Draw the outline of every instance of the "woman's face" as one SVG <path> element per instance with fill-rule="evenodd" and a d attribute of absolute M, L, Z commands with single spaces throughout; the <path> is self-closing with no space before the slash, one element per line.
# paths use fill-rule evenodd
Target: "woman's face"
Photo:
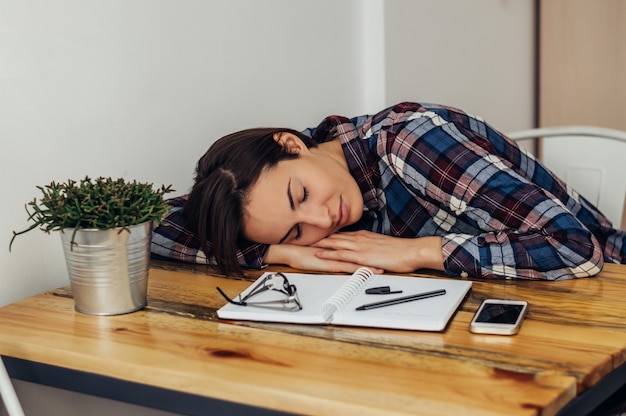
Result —
<path fill-rule="evenodd" d="M 362 215 L 363 209 L 362 195 L 356 182 L 349 172 L 338 143 L 322 145 L 318 148 L 309 149 L 295 136 L 288 133 L 281 133 L 279 137 L 285 146 L 298 146 L 289 150 L 298 152 L 299 156 L 294 159 L 282 161 L 272 168 L 264 171 L 254 186 L 250 190 L 244 216 L 244 234 L 248 240 L 266 244 L 283 244 L 310 245 L 339 230 L 358 221 Z M 339 149 L 328 153 L 328 148 Z"/>

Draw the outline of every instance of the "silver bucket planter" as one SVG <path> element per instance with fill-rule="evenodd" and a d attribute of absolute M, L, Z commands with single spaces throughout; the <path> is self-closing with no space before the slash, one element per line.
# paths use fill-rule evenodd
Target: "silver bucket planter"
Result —
<path fill-rule="evenodd" d="M 132 312 L 143 308 L 146 304 L 147 289 L 152 231 L 152 222 L 150 221 L 138 225 L 127 227 L 128 230 L 114 229 L 109 230 L 87 229 L 79 229 L 74 236 L 74 243 L 72 244 L 73 229 L 65 229 L 60 232 L 75 304 L 75 309 L 79 312 L 96 315 L 114 315 Z"/>

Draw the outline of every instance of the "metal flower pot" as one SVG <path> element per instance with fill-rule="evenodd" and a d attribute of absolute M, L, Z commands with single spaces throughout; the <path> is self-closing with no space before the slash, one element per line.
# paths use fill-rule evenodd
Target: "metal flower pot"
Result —
<path fill-rule="evenodd" d="M 146 305 L 147 287 L 149 270 L 150 248 L 153 223 L 149 221 L 141 224 L 129 227 L 125 230 L 118 228 L 109 230 L 87 229 L 77 230 L 72 244 L 73 229 L 65 229 L 61 231 L 61 238 L 70 279 L 76 310 L 83 313 L 97 315 L 114 315 L 128 313 L 141 309 Z"/>

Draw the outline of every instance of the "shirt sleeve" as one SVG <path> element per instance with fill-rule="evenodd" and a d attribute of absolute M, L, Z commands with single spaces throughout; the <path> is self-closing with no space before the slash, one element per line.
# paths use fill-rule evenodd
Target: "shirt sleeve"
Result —
<path fill-rule="evenodd" d="M 162 220 L 160 225 L 154 229 L 151 246 L 151 254 L 153 258 L 168 259 L 192 263 L 216 265 L 216 261 L 211 255 L 207 256 L 201 249 L 196 235 L 187 229 L 183 213 L 183 209 L 187 199 L 186 195 L 167 200 L 172 207 Z M 261 268 L 268 246 L 245 241 L 241 241 L 237 254 L 238 261 L 242 267 Z"/>
<path fill-rule="evenodd" d="M 443 240 L 442 249 L 446 272 L 451 275 L 465 275 L 489 278 L 516 278 L 553 280 L 592 276 L 598 273 L 603 265 L 602 249 L 595 237 L 558 198 L 534 182 L 512 161 L 495 149 L 490 135 L 498 135 L 497 141 L 507 140 L 482 122 L 461 112 L 451 114 L 451 110 L 442 108 L 438 110 L 417 112 L 408 120 L 402 120 L 402 129 L 386 129 L 396 133 L 387 152 L 390 165 L 416 195 L 422 194 L 434 208 L 433 217 L 437 223 Z M 458 232 L 473 228 L 478 232 Z"/>

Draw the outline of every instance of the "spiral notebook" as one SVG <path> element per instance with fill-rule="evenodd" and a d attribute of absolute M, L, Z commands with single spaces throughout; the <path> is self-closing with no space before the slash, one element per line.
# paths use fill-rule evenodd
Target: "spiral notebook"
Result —
<path fill-rule="evenodd" d="M 472 281 L 461 280 L 373 274 L 369 269 L 361 268 L 352 275 L 324 275 L 289 273 L 284 273 L 290 284 L 295 285 L 302 309 L 297 311 L 292 311 L 254 306 L 242 306 L 228 303 L 217 311 L 219 319 L 308 324 L 321 324 L 386 328 L 427 331 L 442 331 L 471 288 Z M 383 307 L 365 310 L 356 310 L 360 306 L 405 296 L 443 290 L 445 294 Z M 390 291 L 402 293 L 376 294 L 367 294 L 366 289 L 388 287 Z M 255 286 L 256 282 L 240 294 L 244 297 L 250 289 Z M 258 295 L 276 296 L 271 290 Z M 257 281 L 261 280 L 270 273 L 265 273 Z"/>

